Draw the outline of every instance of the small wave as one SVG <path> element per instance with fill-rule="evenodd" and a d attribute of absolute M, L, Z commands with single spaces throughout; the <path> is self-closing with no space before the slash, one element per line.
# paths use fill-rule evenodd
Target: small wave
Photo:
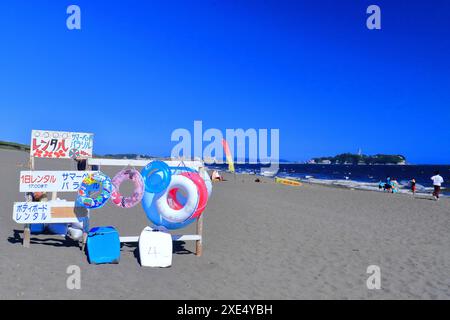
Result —
<path fill-rule="evenodd" d="M 310 178 L 306 181 L 315 184 L 328 185 L 332 186 L 332 185 L 351 189 L 355 189 L 371 191 L 375 191 L 379 192 L 380 190 L 378 182 L 363 182 L 351 180 L 327 179 Z M 429 194 L 434 188 L 428 188 L 418 184 L 416 184 L 416 192 L 422 194 Z M 406 188 L 400 184 L 399 186 L 398 193 L 405 194 L 410 194 L 411 192 L 410 188 Z"/>

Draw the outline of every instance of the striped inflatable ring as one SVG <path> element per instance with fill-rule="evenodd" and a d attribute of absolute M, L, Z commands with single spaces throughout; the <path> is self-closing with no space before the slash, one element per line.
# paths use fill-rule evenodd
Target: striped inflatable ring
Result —
<path fill-rule="evenodd" d="M 206 207 L 208 200 L 208 192 L 206 184 L 202 177 L 198 173 L 194 172 L 186 172 L 181 174 L 183 176 L 188 178 L 195 183 L 199 197 L 199 200 L 197 208 L 190 218 L 197 218 L 201 216 Z M 184 205 L 179 199 L 177 195 L 179 190 L 175 188 L 169 191 L 169 200 L 170 198 L 169 205 L 172 209 L 178 210 L 182 209 Z M 183 202 L 186 203 L 186 199 L 182 196 L 180 197 L 183 198 Z"/>
<path fill-rule="evenodd" d="M 176 175 L 172 177 L 170 184 L 166 190 L 162 192 L 160 197 L 156 201 L 155 206 L 158 213 L 166 220 L 173 223 L 182 223 L 190 219 L 196 211 L 198 207 L 199 201 L 199 196 L 196 184 L 189 178 L 185 176 L 181 175 Z M 169 205 L 168 200 L 169 194 L 172 189 L 179 189 L 183 191 L 186 196 L 186 202 L 182 208 L 177 209 L 173 208 Z"/>

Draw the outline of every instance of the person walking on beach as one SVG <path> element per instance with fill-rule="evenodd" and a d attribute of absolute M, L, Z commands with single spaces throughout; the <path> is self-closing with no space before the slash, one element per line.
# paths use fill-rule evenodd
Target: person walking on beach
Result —
<path fill-rule="evenodd" d="M 433 182 L 434 189 L 433 194 L 433 198 L 434 196 L 435 200 L 439 200 L 439 195 L 442 183 L 444 182 L 443 178 L 440 175 L 439 171 L 436 171 L 434 176 L 430 177 Z"/>
<path fill-rule="evenodd" d="M 414 195 L 415 195 L 416 189 L 416 181 L 414 177 L 411 181 L 411 190 L 413 194 Z"/>

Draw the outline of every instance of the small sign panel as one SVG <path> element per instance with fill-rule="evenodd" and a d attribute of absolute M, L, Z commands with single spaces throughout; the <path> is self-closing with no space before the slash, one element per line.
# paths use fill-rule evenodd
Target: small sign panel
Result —
<path fill-rule="evenodd" d="M 13 215 L 13 219 L 16 223 L 23 224 L 32 224 L 47 223 L 51 221 L 51 204 L 44 202 L 18 202 L 14 204 Z"/>
<path fill-rule="evenodd" d="M 20 192 L 77 192 L 80 187 L 82 182 L 89 174 L 94 173 L 91 171 L 21 171 L 20 176 Z"/>
<path fill-rule="evenodd" d="M 93 134 L 87 133 L 66 132 L 38 130 L 32 130 L 30 153 L 32 157 L 40 158 L 75 159 L 84 159 L 91 158 L 93 154 Z"/>

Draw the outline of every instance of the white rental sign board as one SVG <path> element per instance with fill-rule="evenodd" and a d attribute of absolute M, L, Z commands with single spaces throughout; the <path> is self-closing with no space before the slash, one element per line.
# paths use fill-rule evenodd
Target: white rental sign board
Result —
<path fill-rule="evenodd" d="M 85 159 L 93 157 L 93 134 L 89 133 L 64 132 L 58 131 L 32 130 L 32 131 L 30 153 L 32 157 L 41 158 L 55 158 L 60 159 L 81 158 Z"/>
<path fill-rule="evenodd" d="M 53 201 L 43 202 L 18 202 L 14 203 L 13 214 L 13 219 L 16 223 L 23 224 L 37 224 L 44 223 L 48 224 L 53 223 L 78 223 L 89 216 L 89 211 L 83 207 L 77 207 L 74 201 L 54 200 Z"/>
<path fill-rule="evenodd" d="M 18 202 L 14 204 L 13 215 L 13 220 L 18 223 L 22 224 L 26 224 L 47 223 L 51 221 L 51 205 L 47 202 Z"/>
<path fill-rule="evenodd" d="M 21 171 L 20 176 L 20 192 L 76 192 L 80 188 L 82 181 L 93 171 Z"/>

